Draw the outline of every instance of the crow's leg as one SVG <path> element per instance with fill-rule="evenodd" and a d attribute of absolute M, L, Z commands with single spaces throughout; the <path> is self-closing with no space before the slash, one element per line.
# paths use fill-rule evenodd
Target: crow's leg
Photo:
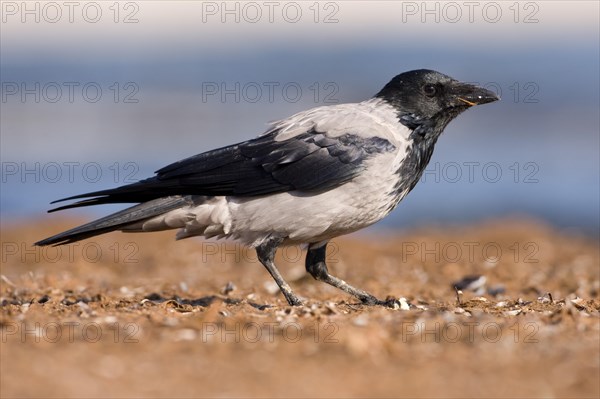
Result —
<path fill-rule="evenodd" d="M 274 264 L 274 259 L 277 248 L 283 240 L 272 238 L 256 248 L 257 255 L 259 260 L 268 271 L 275 281 L 288 302 L 292 306 L 298 306 L 302 305 L 302 301 L 293 293 L 291 288 L 288 283 L 287 284 Z"/>
<path fill-rule="evenodd" d="M 318 243 L 309 245 L 306 257 L 306 269 L 316 280 L 324 282 L 342 290 L 351 295 L 357 298 L 363 303 L 369 305 L 384 305 L 387 303 L 379 300 L 374 296 L 365 291 L 355 288 L 344 281 L 336 277 L 329 274 L 326 264 L 326 249 L 327 243 Z"/>

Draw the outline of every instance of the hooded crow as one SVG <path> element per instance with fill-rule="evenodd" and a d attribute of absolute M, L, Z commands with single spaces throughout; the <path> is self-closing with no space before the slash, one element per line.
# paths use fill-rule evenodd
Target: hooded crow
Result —
<path fill-rule="evenodd" d="M 430 159 L 437 139 L 450 121 L 471 106 L 492 102 L 499 99 L 493 92 L 455 79 L 435 71 L 422 69 L 406 72 L 396 76 L 371 99 L 358 103 L 332 105 L 314 108 L 273 123 L 265 133 L 253 139 L 196 155 L 167 166 L 157 171 L 155 176 L 129 185 L 70 197 L 57 201 L 80 200 L 48 211 L 111 203 L 137 203 L 131 207 L 37 242 L 38 246 L 67 244 L 116 230 L 127 232 L 147 232 L 178 228 L 176 239 L 198 236 L 234 239 L 256 249 L 258 258 L 274 279 L 290 305 L 300 305 L 302 301 L 285 281 L 273 262 L 277 248 L 284 245 L 307 244 L 306 269 L 315 279 L 332 285 L 359 299 L 364 304 L 384 304 L 374 296 L 330 274 L 325 263 L 327 242 L 335 237 L 353 232 L 373 224 L 389 214 L 417 183 Z"/>

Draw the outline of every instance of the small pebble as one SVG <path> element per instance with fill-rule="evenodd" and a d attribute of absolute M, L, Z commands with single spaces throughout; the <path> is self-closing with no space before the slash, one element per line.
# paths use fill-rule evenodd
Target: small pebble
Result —
<path fill-rule="evenodd" d="M 406 298 L 403 297 L 399 299 L 400 309 L 403 310 L 410 310 L 410 306 L 406 299 Z"/>
<path fill-rule="evenodd" d="M 3 281 L 7 284 L 14 288 L 16 285 L 4 275 L 0 275 L 0 279 Z"/>
<path fill-rule="evenodd" d="M 537 301 L 543 304 L 547 304 L 552 302 L 548 297 L 544 296 L 543 297 L 539 297 L 538 296 Z"/>
<path fill-rule="evenodd" d="M 367 316 L 363 314 L 353 319 L 352 323 L 357 326 L 363 327 L 367 325 L 368 325 L 369 320 Z"/>
<path fill-rule="evenodd" d="M 522 311 L 522 309 L 516 309 L 514 310 L 506 311 L 505 310 L 504 315 L 509 316 L 515 316 L 521 313 Z"/>
<path fill-rule="evenodd" d="M 273 281 L 267 281 L 263 284 L 263 288 L 270 294 L 273 295 L 279 292 L 280 291 L 278 285 Z"/>
<path fill-rule="evenodd" d="M 485 284 L 487 280 L 485 276 L 479 275 L 470 275 L 464 277 L 460 280 L 453 283 L 452 284 L 453 287 L 459 290 L 466 291 L 464 290 L 471 291 L 476 291 L 482 288 Z"/>
<path fill-rule="evenodd" d="M 487 294 L 494 297 L 505 293 L 506 292 L 506 288 L 502 285 L 494 285 L 496 286 L 489 287 L 487 290 Z"/>
<path fill-rule="evenodd" d="M 226 295 L 227 295 L 235 290 L 236 290 L 237 287 L 232 283 L 234 282 L 229 281 L 221 290 L 221 294 Z"/>
<path fill-rule="evenodd" d="M 107 316 L 102 319 L 101 321 L 106 324 L 112 324 L 117 323 L 118 320 L 117 317 L 110 315 L 112 316 Z"/>
<path fill-rule="evenodd" d="M 175 333 L 175 337 L 174 340 L 177 341 L 192 341 L 196 339 L 197 338 L 197 334 L 196 330 L 192 329 L 181 329 Z"/>
<path fill-rule="evenodd" d="M 585 310 L 585 301 L 581 298 L 577 297 L 569 301 L 579 310 Z"/>

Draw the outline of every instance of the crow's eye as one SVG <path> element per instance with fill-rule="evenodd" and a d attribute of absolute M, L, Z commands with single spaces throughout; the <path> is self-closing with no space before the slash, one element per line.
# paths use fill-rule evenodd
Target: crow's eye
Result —
<path fill-rule="evenodd" d="M 429 97 L 432 97 L 436 95 L 438 91 L 438 87 L 432 84 L 427 84 L 423 86 L 422 90 L 425 95 Z"/>

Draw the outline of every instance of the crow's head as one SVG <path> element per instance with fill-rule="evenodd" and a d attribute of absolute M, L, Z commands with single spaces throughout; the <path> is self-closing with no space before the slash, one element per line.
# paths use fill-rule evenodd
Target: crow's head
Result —
<path fill-rule="evenodd" d="M 488 103 L 499 100 L 498 96 L 491 91 L 471 84 L 460 82 L 448 76 L 432 70 L 421 69 L 403 73 L 394 77 L 376 96 L 387 101 L 398 110 L 399 121 L 422 136 L 433 135 L 437 137 L 451 120 L 471 106 Z"/>

